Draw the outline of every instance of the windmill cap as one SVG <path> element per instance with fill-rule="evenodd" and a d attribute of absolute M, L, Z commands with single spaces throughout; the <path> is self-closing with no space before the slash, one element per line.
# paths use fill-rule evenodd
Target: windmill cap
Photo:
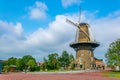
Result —
<path fill-rule="evenodd" d="M 89 24 L 87 23 L 82 22 L 84 23 L 80 23 L 80 26 L 89 26 Z"/>

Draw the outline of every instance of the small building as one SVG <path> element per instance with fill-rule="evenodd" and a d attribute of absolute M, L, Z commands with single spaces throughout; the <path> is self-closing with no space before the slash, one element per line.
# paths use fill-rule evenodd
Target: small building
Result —
<path fill-rule="evenodd" d="M 103 61 L 103 59 L 99 59 L 95 58 L 96 68 L 98 70 L 105 70 L 106 66 L 106 65 Z"/>
<path fill-rule="evenodd" d="M 44 63 L 45 62 L 37 62 L 37 66 L 42 66 Z"/>
<path fill-rule="evenodd" d="M 103 61 L 103 59 L 98 59 L 94 57 L 94 64 L 91 64 L 91 65 L 90 69 L 86 69 L 89 70 L 104 70 L 108 67 L 107 66 Z M 76 62 L 78 61 L 73 62 L 75 63 L 75 69 L 78 70 L 78 69 L 77 66 L 76 68 L 77 64 Z M 79 67 L 83 69 L 81 70 L 87 70 L 83 67 L 81 66 Z M 85 64 L 84 65 L 85 67 Z"/>
<path fill-rule="evenodd" d="M 16 65 L 10 65 L 9 67 L 9 71 L 12 72 L 16 72 L 17 70 L 17 69 Z"/>

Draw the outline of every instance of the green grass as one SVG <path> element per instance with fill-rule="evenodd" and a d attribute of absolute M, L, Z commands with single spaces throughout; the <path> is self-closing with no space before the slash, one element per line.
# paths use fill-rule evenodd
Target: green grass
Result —
<path fill-rule="evenodd" d="M 40 71 L 43 72 L 69 72 L 71 70 L 48 70 L 46 71 Z"/>
<path fill-rule="evenodd" d="M 104 71 L 103 76 L 116 78 L 120 78 L 120 72 L 105 72 Z"/>
<path fill-rule="evenodd" d="M 45 71 L 41 71 L 31 72 L 28 73 L 37 73 L 42 72 L 40 73 L 44 72 L 43 73 L 45 72 L 52 73 L 56 72 L 54 73 L 58 72 L 56 73 L 63 72 L 70 72 L 72 70 L 49 70 Z"/>

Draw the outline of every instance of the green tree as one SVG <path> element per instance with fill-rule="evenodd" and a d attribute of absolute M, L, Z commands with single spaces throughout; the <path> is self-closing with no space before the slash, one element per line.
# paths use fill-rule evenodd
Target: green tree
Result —
<path fill-rule="evenodd" d="M 22 57 L 23 63 L 23 69 L 26 71 L 28 69 L 28 65 L 26 64 L 30 61 L 28 60 L 34 60 L 35 64 L 36 62 L 35 58 L 34 58 L 30 55 L 26 55 Z"/>
<path fill-rule="evenodd" d="M 6 74 L 8 72 L 10 67 L 8 65 L 4 65 L 3 70 Z"/>
<path fill-rule="evenodd" d="M 21 58 L 20 58 L 16 61 L 16 65 L 18 70 L 23 71 L 24 67 L 23 59 Z"/>
<path fill-rule="evenodd" d="M 36 64 L 35 60 L 31 59 L 30 59 L 27 64 L 30 71 L 34 71 L 36 66 Z"/>
<path fill-rule="evenodd" d="M 11 66 L 16 66 L 16 64 L 17 58 L 11 57 L 12 58 L 8 58 L 8 60 L 6 60 L 3 64 L 3 71 L 8 72 Z"/>
<path fill-rule="evenodd" d="M 62 54 L 59 59 L 60 63 L 59 61 L 61 67 L 64 67 L 65 70 L 69 65 L 70 63 L 70 60 L 69 55 L 67 51 L 63 51 Z"/>
<path fill-rule="evenodd" d="M 117 40 L 113 42 L 109 45 L 109 49 L 108 49 L 106 54 L 105 55 L 106 59 L 107 58 L 106 62 L 107 60 L 107 64 L 111 67 L 118 66 L 120 66 L 120 39 Z"/>
<path fill-rule="evenodd" d="M 6 63 L 8 65 L 16 65 L 17 58 L 12 57 L 8 59 Z"/>
<path fill-rule="evenodd" d="M 74 56 L 71 54 L 69 55 L 70 63 L 74 63 Z"/>
<path fill-rule="evenodd" d="M 54 54 L 49 54 L 47 60 L 45 57 L 44 60 L 45 63 L 43 64 L 47 66 L 45 67 L 48 69 L 53 69 L 51 70 L 56 69 L 58 69 L 57 65 L 58 61 L 58 54 L 56 53 L 52 53 Z"/>
<path fill-rule="evenodd" d="M 44 62 L 41 66 L 41 68 L 44 72 L 45 69 L 50 69 L 49 66 L 48 61 L 45 57 L 44 60 L 43 58 Z"/>
<path fill-rule="evenodd" d="M 69 60 L 70 58 L 70 63 L 71 69 L 74 69 L 75 65 L 74 67 L 74 60 L 75 60 L 73 55 L 71 54 L 70 53 Z"/>

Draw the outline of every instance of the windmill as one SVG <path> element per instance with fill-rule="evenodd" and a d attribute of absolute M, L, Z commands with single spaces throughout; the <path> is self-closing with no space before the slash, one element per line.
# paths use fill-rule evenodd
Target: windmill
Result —
<path fill-rule="evenodd" d="M 80 8 L 79 20 L 78 18 L 78 23 L 74 23 L 74 22 L 68 19 L 66 19 L 66 22 L 71 24 L 77 27 L 76 36 L 75 41 L 78 42 L 79 42 L 78 36 L 79 37 L 80 32 L 81 30 L 88 39 L 89 40 L 91 40 L 90 34 L 89 36 L 90 31 L 88 31 L 89 33 L 86 32 L 81 26 L 82 24 L 80 22 L 81 14 L 81 10 Z M 91 33 L 91 35 L 92 35 L 92 34 Z"/>
<path fill-rule="evenodd" d="M 94 69 L 95 67 L 94 53 L 93 52 L 95 48 L 99 46 L 99 45 L 94 39 L 92 35 L 92 33 L 90 29 L 90 27 L 88 23 L 82 23 L 80 22 L 81 16 L 81 10 L 80 8 L 79 20 L 78 18 L 78 23 L 76 23 L 68 19 L 66 19 L 66 22 L 71 24 L 76 27 L 77 27 L 76 35 L 75 40 L 75 42 L 71 43 L 70 46 L 71 47 L 75 49 L 76 53 L 76 61 L 75 65 L 76 63 L 76 68 L 79 69 L 83 70 L 84 69 Z"/>

